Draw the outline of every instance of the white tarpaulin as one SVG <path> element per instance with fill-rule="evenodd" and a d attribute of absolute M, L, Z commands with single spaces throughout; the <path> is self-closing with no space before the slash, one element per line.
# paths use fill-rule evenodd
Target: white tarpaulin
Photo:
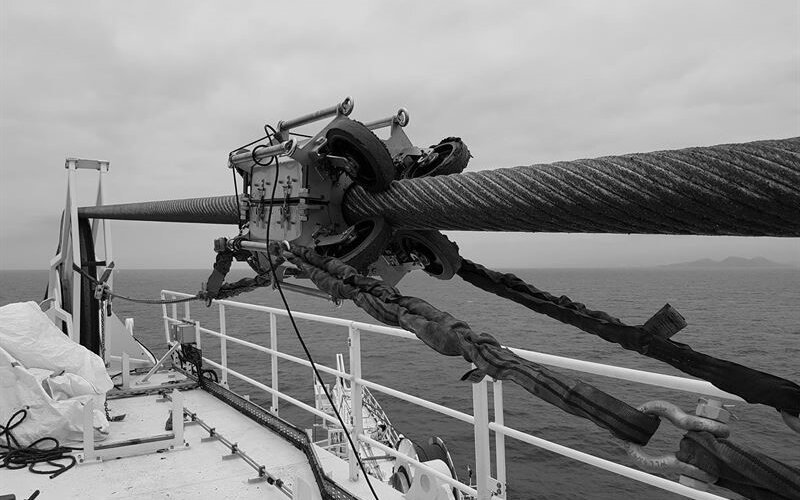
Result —
<path fill-rule="evenodd" d="M 4 425 L 14 413 L 23 408 L 27 409 L 27 418 L 12 432 L 22 446 L 42 437 L 48 436 L 63 440 L 81 440 L 83 431 L 83 407 L 90 399 L 95 398 L 94 426 L 96 439 L 108 432 L 108 423 L 102 410 L 105 393 L 114 386 L 101 358 L 70 339 L 51 323 L 35 302 L 7 304 L 0 308 L 0 424 Z"/>

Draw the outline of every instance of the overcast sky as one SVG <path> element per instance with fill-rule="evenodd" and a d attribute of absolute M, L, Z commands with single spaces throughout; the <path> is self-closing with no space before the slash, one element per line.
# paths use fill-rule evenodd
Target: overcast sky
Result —
<path fill-rule="evenodd" d="M 226 152 L 259 136 L 262 126 L 335 103 L 348 94 L 355 98 L 354 119 L 367 120 L 392 114 L 400 105 L 409 108 L 412 120 L 406 131 L 414 142 L 424 146 L 450 135 L 462 136 L 475 156 L 468 169 L 475 170 L 642 151 L 800 136 L 800 14 L 797 2 L 638 2 L 369 2 L 120 2 L 0 0 L 0 269 L 43 269 L 54 252 L 65 187 L 64 158 L 70 156 L 110 160 L 108 199 L 113 203 L 213 195 L 232 194 Z M 651 265 L 706 257 L 757 256 L 800 264 L 799 239 L 647 236 L 451 233 L 465 256 L 492 266 L 521 267 Z M 235 233 L 234 227 L 153 223 L 113 222 L 115 259 L 121 267 L 209 267 L 214 259 L 212 238 Z M 81 205 L 93 204 L 94 176 L 81 171 Z"/>

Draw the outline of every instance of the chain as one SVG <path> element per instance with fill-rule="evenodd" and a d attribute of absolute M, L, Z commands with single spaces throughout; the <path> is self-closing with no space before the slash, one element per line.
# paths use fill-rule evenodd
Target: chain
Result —
<path fill-rule="evenodd" d="M 108 367 L 109 365 L 106 359 L 106 348 L 105 344 L 106 340 L 106 330 L 105 326 L 106 320 L 105 318 L 106 314 L 106 309 L 108 306 L 108 301 L 102 300 L 100 303 L 100 326 L 99 345 L 100 356 L 103 361 L 105 366 Z"/>

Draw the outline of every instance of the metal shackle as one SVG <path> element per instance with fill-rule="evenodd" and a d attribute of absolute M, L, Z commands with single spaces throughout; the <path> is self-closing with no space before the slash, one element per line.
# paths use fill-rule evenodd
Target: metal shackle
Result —
<path fill-rule="evenodd" d="M 730 430 L 727 424 L 707 418 L 691 415 L 685 412 L 678 406 L 663 400 L 653 400 L 640 405 L 637 409 L 647 414 L 667 419 L 676 427 L 685 431 L 706 431 L 717 437 L 724 438 L 730 436 Z M 628 442 L 622 442 L 622 446 L 638 467 L 651 472 L 668 472 L 675 473 L 709 483 L 714 483 L 718 478 L 693 465 L 680 461 L 674 453 L 655 455 L 646 452 L 643 446 Z"/>
<path fill-rule="evenodd" d="M 685 412 L 678 406 L 663 400 L 653 400 L 645 403 L 639 406 L 638 410 L 650 415 L 654 415 L 668 420 L 677 428 L 687 431 L 704 431 L 709 432 L 716 437 L 725 438 L 730 435 L 730 429 L 727 424 L 710 419 L 689 414 Z"/>
<path fill-rule="evenodd" d="M 618 440 L 619 442 L 636 466 L 643 470 L 650 472 L 669 473 L 674 473 L 691 477 L 704 482 L 713 483 L 717 481 L 718 477 L 711 475 L 695 466 L 685 462 L 680 461 L 674 453 L 668 453 L 657 455 L 651 454 L 645 451 L 643 446 L 627 441 Z"/>

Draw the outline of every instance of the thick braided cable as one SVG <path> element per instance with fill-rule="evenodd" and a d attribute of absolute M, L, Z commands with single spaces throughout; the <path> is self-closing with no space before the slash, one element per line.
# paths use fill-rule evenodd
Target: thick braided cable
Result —
<path fill-rule="evenodd" d="M 84 207 L 79 208 L 79 218 L 173 222 L 221 224 L 239 224 L 237 201 L 236 196 L 223 196 L 168 200 L 140 202 L 125 204 Z"/>
<path fill-rule="evenodd" d="M 386 192 L 375 194 L 354 186 L 345 197 L 342 207 L 349 221 L 378 216 L 386 217 L 394 228 L 495 231 L 671 234 L 766 236 L 800 237 L 800 138 L 785 139 L 617 156 L 397 181 Z M 234 195 L 176 200 L 170 200 L 80 208 L 79 217 L 177 222 L 238 224 L 238 209 Z"/>
<path fill-rule="evenodd" d="M 351 221 L 382 215 L 393 227 L 451 230 L 729 235 L 800 237 L 800 138 L 785 139 L 598 158 L 397 181 L 385 192 L 374 194 L 356 186 L 348 192 L 343 203 L 345 216 Z"/>

